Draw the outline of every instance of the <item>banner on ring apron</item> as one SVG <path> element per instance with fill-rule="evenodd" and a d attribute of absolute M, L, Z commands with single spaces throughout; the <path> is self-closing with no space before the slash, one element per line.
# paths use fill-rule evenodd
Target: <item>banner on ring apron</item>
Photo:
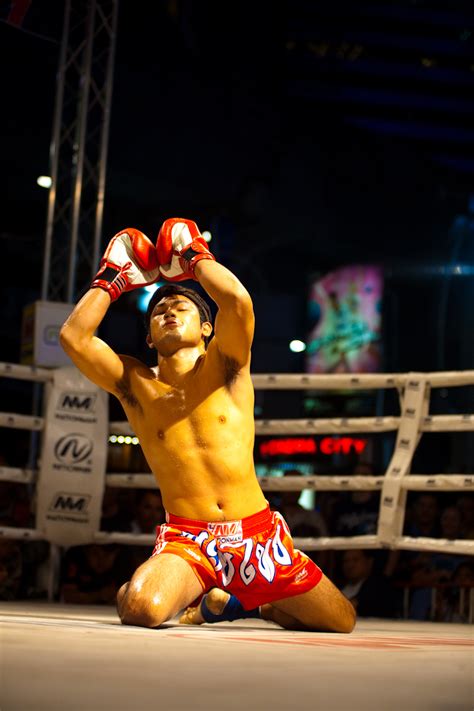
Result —
<path fill-rule="evenodd" d="M 74 367 L 65 367 L 55 370 L 52 383 L 47 386 L 46 395 L 45 423 L 37 488 L 37 517 L 36 526 L 50 542 L 64 546 L 78 545 L 91 543 L 100 526 L 102 499 L 104 490 L 108 434 L 108 394 L 89 381 Z"/>

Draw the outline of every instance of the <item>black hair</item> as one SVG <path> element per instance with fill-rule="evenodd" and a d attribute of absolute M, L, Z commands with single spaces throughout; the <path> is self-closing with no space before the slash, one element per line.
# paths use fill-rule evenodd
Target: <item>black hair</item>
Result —
<path fill-rule="evenodd" d="M 209 306 L 203 298 L 198 294 L 196 290 L 187 288 L 178 284 L 170 283 L 162 286 L 157 289 L 152 296 L 148 305 L 145 317 L 145 326 L 148 334 L 149 332 L 150 322 L 151 316 L 156 305 L 161 299 L 176 295 L 183 295 L 194 303 L 198 309 L 200 317 L 200 323 L 209 322 L 213 324 L 212 314 Z M 211 337 L 203 337 L 206 350 Z"/>

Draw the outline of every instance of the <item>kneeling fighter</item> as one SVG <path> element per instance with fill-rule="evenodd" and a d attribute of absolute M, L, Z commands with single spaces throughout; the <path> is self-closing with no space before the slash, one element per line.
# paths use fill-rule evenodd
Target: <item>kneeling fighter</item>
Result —
<path fill-rule="evenodd" d="M 274 621 L 285 628 L 345 632 L 353 630 L 355 615 L 353 607 L 306 554 L 294 549 L 289 529 L 281 515 L 271 512 L 257 479 L 253 461 L 254 433 L 254 393 L 250 375 L 251 348 L 255 319 L 250 295 L 234 274 L 216 261 L 194 222 L 176 217 L 163 222 L 155 247 L 142 232 L 128 227 L 111 240 L 90 290 L 85 294 L 61 329 L 61 343 L 75 364 L 92 381 L 119 398 L 159 486 L 168 521 L 160 527 L 152 555 L 118 592 L 117 607 L 123 624 L 157 627 L 185 609 L 181 621 L 193 624 L 255 616 Z M 170 282 L 155 291 L 147 312 L 147 345 L 157 353 L 157 365 L 151 368 L 132 357 L 117 354 L 94 334 L 111 304 L 123 292 L 155 282 L 161 278 Z M 195 278 L 218 306 L 214 334 L 209 307 L 196 291 L 175 282 Z"/>

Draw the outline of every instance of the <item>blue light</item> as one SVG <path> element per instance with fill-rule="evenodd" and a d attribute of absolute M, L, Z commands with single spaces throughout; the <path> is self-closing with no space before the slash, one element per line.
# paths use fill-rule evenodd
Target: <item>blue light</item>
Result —
<path fill-rule="evenodd" d="M 158 282 L 152 285 L 149 285 L 140 290 L 137 301 L 137 307 L 140 312 L 145 313 L 147 309 L 149 303 L 154 293 L 159 287 L 163 285 L 163 282 Z"/>

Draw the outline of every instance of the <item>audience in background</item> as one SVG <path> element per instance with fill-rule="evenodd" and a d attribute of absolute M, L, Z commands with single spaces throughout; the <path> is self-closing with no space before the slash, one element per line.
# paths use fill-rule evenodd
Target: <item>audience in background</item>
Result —
<path fill-rule="evenodd" d="M 375 555 L 373 550 L 350 549 L 343 552 L 342 559 L 342 579 L 340 586 L 342 593 L 351 601 L 360 617 L 384 617 L 391 618 L 396 617 L 399 612 L 399 606 L 396 593 L 387 578 L 375 570 Z"/>
<path fill-rule="evenodd" d="M 328 535 L 328 530 L 325 522 L 320 512 L 314 509 L 306 509 L 299 502 L 301 495 L 301 490 L 297 491 L 282 491 L 277 510 L 281 513 L 288 525 L 293 537 L 324 537 Z M 308 551 L 307 553 L 312 560 L 318 565 L 325 569 L 328 558 L 328 550 L 322 550 L 320 551 Z M 286 470 L 283 476 L 303 476 L 299 470 L 295 469 Z"/>
<path fill-rule="evenodd" d="M 115 544 L 103 545 L 92 544 L 84 546 L 77 546 L 69 548 L 64 557 L 61 574 L 60 600 L 67 603 L 86 604 L 115 604 L 117 591 L 128 578 L 129 568 L 129 563 L 126 559 L 126 550 Z"/>

